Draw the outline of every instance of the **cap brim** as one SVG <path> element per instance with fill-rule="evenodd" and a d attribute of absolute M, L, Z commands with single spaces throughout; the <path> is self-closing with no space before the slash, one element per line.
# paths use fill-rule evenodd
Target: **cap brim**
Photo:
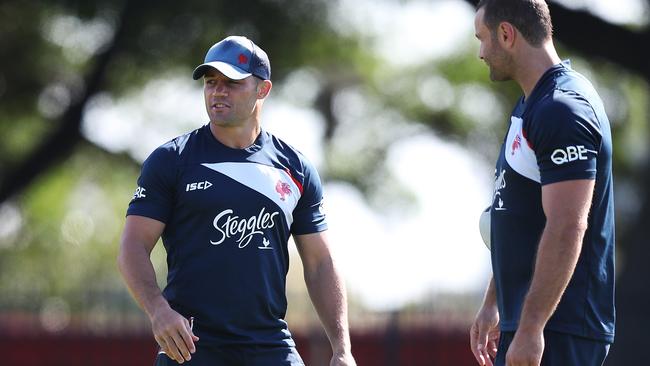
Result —
<path fill-rule="evenodd" d="M 219 61 L 210 62 L 199 65 L 193 72 L 193 79 L 196 80 L 204 76 L 205 73 L 210 69 L 216 69 L 229 78 L 235 80 L 239 80 L 243 79 L 252 75 L 252 74 L 245 71 L 237 67 L 227 63 Z"/>

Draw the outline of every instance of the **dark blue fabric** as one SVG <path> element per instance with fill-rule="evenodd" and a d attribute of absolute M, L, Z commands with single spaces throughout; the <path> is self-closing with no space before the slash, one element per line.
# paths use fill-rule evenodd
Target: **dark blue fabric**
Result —
<path fill-rule="evenodd" d="M 270 80 L 271 76 L 271 71 L 270 62 L 266 53 L 249 39 L 242 36 L 229 36 L 211 47 L 206 54 L 203 64 L 198 66 L 193 73 L 193 78 L 196 80 L 203 76 L 209 67 L 206 63 L 219 62 L 223 62 L 237 68 L 239 72 L 248 73 L 252 74 L 263 80 Z"/>
<path fill-rule="evenodd" d="M 610 344 L 606 342 L 550 331 L 544 331 L 544 337 L 545 345 L 540 366 L 602 366 L 610 348 Z M 505 360 L 507 351 L 514 337 L 515 332 L 502 332 L 499 342 L 496 359 L 494 361 L 494 366 L 505 366 Z"/>
<path fill-rule="evenodd" d="M 199 347 L 196 352 L 192 355 L 192 359 L 183 363 L 183 365 L 192 366 L 305 366 L 302 358 L 294 347 L 239 347 L 215 348 Z M 155 366 L 173 366 L 179 364 L 164 354 L 158 354 L 155 362 Z"/>
<path fill-rule="evenodd" d="M 136 192 L 126 214 L 144 216 L 166 223 L 162 238 L 167 254 L 168 275 L 164 295 L 174 309 L 188 318 L 194 317 L 194 332 L 205 345 L 253 345 L 295 346 L 284 318 L 287 306 L 285 291 L 286 277 L 289 266 L 288 240 L 291 234 L 307 234 L 327 230 L 327 224 L 322 208 L 322 189 L 320 179 L 315 169 L 298 151 L 263 130 L 253 145 L 245 149 L 232 149 L 218 143 L 207 125 L 188 134 L 175 139 L 155 150 L 143 165 Z"/>
<path fill-rule="evenodd" d="M 614 296 L 614 214 L 612 168 L 612 148 L 609 122 L 600 99 L 590 83 L 582 76 L 571 69 L 567 62 L 555 66 L 544 74 L 527 100 L 520 100 L 512 113 L 510 130 L 500 152 L 496 167 L 496 177 L 491 215 L 492 265 L 501 320 L 501 330 L 506 331 L 516 330 L 523 302 L 532 278 L 535 255 L 546 220 L 542 207 L 541 188 L 546 184 L 575 179 L 595 179 L 593 199 L 581 253 L 573 276 L 555 312 L 547 324 L 548 329 L 609 342 L 613 342 L 615 317 Z"/>

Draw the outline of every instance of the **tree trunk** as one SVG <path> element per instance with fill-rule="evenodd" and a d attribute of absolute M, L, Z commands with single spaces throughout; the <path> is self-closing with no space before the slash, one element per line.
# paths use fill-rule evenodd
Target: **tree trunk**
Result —
<path fill-rule="evenodd" d="M 95 64 L 85 79 L 84 92 L 64 113 L 55 130 L 41 141 L 21 162 L 7 170 L 6 174 L 0 179 L 0 203 L 19 193 L 32 183 L 38 176 L 48 171 L 54 166 L 69 157 L 74 151 L 76 146 L 84 140 L 81 134 L 81 126 L 84 110 L 87 103 L 101 88 L 107 73 L 110 63 L 118 52 L 125 34 L 127 25 L 136 15 L 134 10 L 136 1 L 126 1 L 121 13 L 113 39 L 104 52 L 97 56 Z"/>
<path fill-rule="evenodd" d="M 637 216 L 637 220 L 622 240 L 625 245 L 625 251 L 622 257 L 622 270 L 616 282 L 617 287 L 616 291 L 617 311 L 616 338 L 611 350 L 611 354 L 606 363 L 607 366 L 623 366 L 644 364 L 647 357 L 648 330 L 650 329 L 650 316 L 648 312 L 650 308 L 650 287 L 648 283 L 648 260 L 650 260 L 650 241 L 648 237 L 648 231 L 650 227 L 650 195 L 647 190 L 650 185 L 650 166 L 648 166 L 640 178 L 640 185 L 643 189 L 642 206 Z"/>

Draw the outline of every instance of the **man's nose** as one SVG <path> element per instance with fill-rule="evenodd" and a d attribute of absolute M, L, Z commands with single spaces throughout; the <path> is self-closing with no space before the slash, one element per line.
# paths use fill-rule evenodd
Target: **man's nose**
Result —
<path fill-rule="evenodd" d="M 217 82 L 213 90 L 213 94 L 216 95 L 227 95 L 227 92 L 226 83 L 222 81 L 218 81 L 220 82 Z"/>

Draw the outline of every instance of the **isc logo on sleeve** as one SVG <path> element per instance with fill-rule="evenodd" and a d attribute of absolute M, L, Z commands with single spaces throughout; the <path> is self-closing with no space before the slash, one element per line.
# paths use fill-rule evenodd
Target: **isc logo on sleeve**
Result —
<path fill-rule="evenodd" d="M 211 187 L 213 184 L 206 180 L 207 181 L 200 182 L 190 183 L 186 185 L 186 192 L 198 190 L 205 190 Z"/>
<path fill-rule="evenodd" d="M 582 144 L 577 146 L 569 146 L 563 149 L 556 149 L 551 156 L 551 160 L 557 165 L 560 165 L 578 160 L 588 160 L 587 152 L 597 153 L 595 151 L 586 149 Z"/>

